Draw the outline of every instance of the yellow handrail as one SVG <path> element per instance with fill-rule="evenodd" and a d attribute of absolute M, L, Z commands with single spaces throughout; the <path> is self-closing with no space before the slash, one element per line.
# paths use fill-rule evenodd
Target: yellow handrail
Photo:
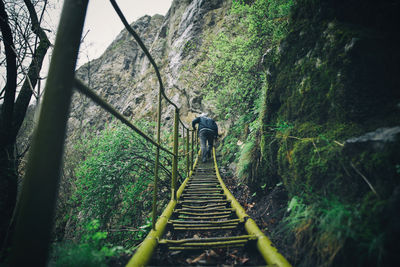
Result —
<path fill-rule="evenodd" d="M 216 158 L 215 148 L 213 148 L 213 152 L 214 164 L 216 172 L 217 177 L 223 190 L 225 195 L 226 195 L 227 199 L 231 201 L 231 205 L 235 210 L 237 215 L 240 219 L 245 221 L 245 229 L 249 235 L 253 235 L 257 237 L 257 248 L 266 262 L 271 265 L 275 266 L 284 267 L 290 267 L 291 265 L 278 251 L 272 244 L 272 243 L 258 227 L 254 220 L 248 216 L 243 208 L 236 199 L 230 192 L 224 183 L 220 175 L 217 163 Z"/>
<path fill-rule="evenodd" d="M 157 247 L 159 239 L 161 238 L 165 230 L 166 225 L 173 212 L 174 209 L 187 183 L 191 177 L 194 169 L 198 162 L 199 156 L 198 156 L 189 175 L 181 185 L 176 194 L 176 199 L 171 199 L 169 203 L 157 221 L 156 225 L 156 229 L 152 229 L 147 236 L 133 256 L 128 263 L 127 266 L 128 267 L 146 266 L 149 261 L 150 260 L 154 250 Z"/>

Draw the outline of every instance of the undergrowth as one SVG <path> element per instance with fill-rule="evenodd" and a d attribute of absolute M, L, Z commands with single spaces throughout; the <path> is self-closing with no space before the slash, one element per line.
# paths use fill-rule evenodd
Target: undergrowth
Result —
<path fill-rule="evenodd" d="M 72 182 L 72 189 L 62 212 L 62 221 L 57 221 L 59 230 L 64 224 L 63 232 L 63 238 L 55 243 L 52 256 L 52 261 L 55 266 L 101 266 L 111 258 L 126 253 L 131 253 L 146 236 L 151 228 L 151 213 L 152 207 L 155 149 L 151 144 L 125 126 L 115 123 L 111 123 L 98 133 L 94 131 L 75 144 L 76 155 L 85 156 L 77 161 Z M 161 150 L 160 157 L 157 210 L 159 215 L 169 199 L 172 156 Z M 150 134 L 154 127 L 152 123 L 139 121 L 135 123 L 142 131 Z M 183 180 L 186 176 L 186 158 L 181 157 L 178 166 L 180 171 L 178 176 Z M 162 143 L 169 145 L 172 141 L 172 134 L 168 132 L 162 132 Z M 184 150 L 184 142 L 180 137 L 180 155 Z"/>
<path fill-rule="evenodd" d="M 363 253 L 355 260 L 349 258 L 347 263 L 353 266 L 372 266 L 379 263 L 382 258 L 384 252 L 382 250 L 383 236 L 376 227 L 372 225 L 378 226 L 378 218 L 369 215 L 372 213 L 381 213 L 384 203 L 372 198 L 362 204 L 344 203 L 335 196 L 323 197 L 314 197 L 313 201 L 307 201 L 302 197 L 296 196 L 292 197 L 288 204 L 287 215 L 281 223 L 278 232 L 290 231 L 294 233 L 294 241 L 287 242 L 293 242 L 293 246 L 296 252 L 297 262 L 301 262 L 300 266 L 333 266 L 338 263 L 336 258 L 338 254 L 343 253 L 344 248 Z"/>

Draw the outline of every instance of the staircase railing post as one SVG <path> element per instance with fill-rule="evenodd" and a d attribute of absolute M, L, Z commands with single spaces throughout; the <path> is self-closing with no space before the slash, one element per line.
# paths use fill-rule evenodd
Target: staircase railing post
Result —
<path fill-rule="evenodd" d="M 29 154 L 29 158 L 24 178 L 20 201 L 17 207 L 17 219 L 14 238 L 14 246 L 11 252 L 10 261 L 10 266 L 47 266 L 48 249 L 50 244 L 54 212 L 59 184 L 60 171 L 62 163 L 65 136 L 74 80 L 75 70 L 83 26 L 85 18 L 88 0 L 76 0 L 74 1 L 65 1 L 63 7 L 57 33 L 56 39 L 41 107 L 38 123 L 34 133 L 32 144 Z"/>
<path fill-rule="evenodd" d="M 176 185 L 177 175 L 178 155 L 178 147 L 179 143 L 178 138 L 179 118 L 179 111 L 176 107 L 175 111 L 174 122 L 174 131 L 173 150 L 173 159 L 172 174 L 171 189 L 172 199 L 176 200 Z"/>
<path fill-rule="evenodd" d="M 195 142 L 196 140 L 196 153 L 198 153 L 199 149 L 199 142 L 198 138 L 199 140 L 198 131 L 196 131 Z"/>
<path fill-rule="evenodd" d="M 191 170 L 193 171 L 194 154 L 194 139 L 195 131 L 192 131 L 191 140 L 191 163 L 190 161 Z"/>
<path fill-rule="evenodd" d="M 182 142 L 183 150 L 183 154 L 182 154 L 184 158 L 188 155 L 185 154 L 187 154 L 186 147 L 186 138 L 185 140 L 186 134 L 184 133 L 186 133 L 184 125 L 182 123 Z"/>
<path fill-rule="evenodd" d="M 156 230 L 157 205 L 158 185 L 159 162 L 160 149 L 158 145 L 156 148 L 156 154 L 154 170 L 154 186 L 153 193 L 152 214 L 152 226 L 153 230 Z M 157 133 L 156 140 L 159 145 L 160 145 L 160 140 L 161 122 L 162 96 L 161 87 L 159 90 L 158 100 L 157 115 Z"/>
<path fill-rule="evenodd" d="M 190 162 L 189 145 L 189 129 L 186 129 L 186 168 L 187 178 L 189 175 L 189 170 Z"/>

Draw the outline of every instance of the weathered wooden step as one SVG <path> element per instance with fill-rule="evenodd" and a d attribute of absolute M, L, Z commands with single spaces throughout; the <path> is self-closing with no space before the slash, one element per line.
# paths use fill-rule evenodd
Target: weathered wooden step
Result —
<path fill-rule="evenodd" d="M 200 193 L 198 192 L 203 193 L 222 193 L 222 189 L 216 188 L 206 188 L 202 189 L 187 189 L 182 192 L 185 193 Z"/>
<path fill-rule="evenodd" d="M 229 230 L 236 229 L 238 225 L 237 223 L 236 225 L 222 226 L 195 226 L 191 227 L 187 226 L 183 226 L 175 227 L 174 225 L 174 230 L 181 231 L 196 231 L 203 230 L 207 231 L 216 230 Z"/>
<path fill-rule="evenodd" d="M 226 204 L 207 204 L 209 205 L 199 206 L 183 205 L 182 204 L 182 208 L 199 209 L 204 209 L 216 207 L 226 207 Z"/>
<path fill-rule="evenodd" d="M 193 192 L 195 193 L 184 193 L 180 196 L 182 197 L 189 196 L 225 196 L 224 194 L 220 193 L 211 193 L 213 194 L 206 192 L 208 193 L 197 192 Z"/>
<path fill-rule="evenodd" d="M 239 236 L 235 239 L 230 239 L 222 238 L 218 240 L 214 240 L 215 238 L 188 239 L 180 240 L 162 240 L 158 243 L 162 245 L 167 245 L 171 250 L 182 249 L 201 249 L 222 248 L 235 247 L 245 245 L 250 241 L 257 239 L 252 237 Z"/>
<path fill-rule="evenodd" d="M 223 196 L 214 196 L 216 197 L 212 196 L 184 196 L 186 197 L 182 197 L 186 200 L 221 200 L 227 197 Z"/>
<path fill-rule="evenodd" d="M 176 211 L 177 214 L 181 215 L 185 214 L 186 215 L 200 216 L 204 216 L 221 215 L 226 215 L 234 212 L 232 211 L 234 210 L 228 210 L 230 211 L 213 212 L 204 213 L 194 212 L 180 211 Z"/>
<path fill-rule="evenodd" d="M 180 215 L 177 217 L 181 219 L 194 220 L 216 220 L 223 219 L 231 217 L 232 214 L 227 214 L 227 215 L 209 216 L 192 216 L 184 215 Z"/>
<path fill-rule="evenodd" d="M 197 238 L 193 238 L 183 239 L 173 240 L 163 239 L 159 241 L 159 244 L 181 244 L 189 242 L 205 242 L 220 241 L 239 240 L 256 240 L 257 238 L 256 236 L 252 235 L 242 235 L 238 236 L 218 237 Z"/>
<path fill-rule="evenodd" d="M 224 211 L 233 210 L 235 209 L 224 207 L 226 206 L 222 206 L 218 207 L 218 206 L 216 207 L 211 207 L 206 209 L 202 209 L 186 208 L 182 207 L 181 209 L 177 209 L 176 211 L 188 211 L 201 212 L 218 211 Z"/>
<path fill-rule="evenodd" d="M 177 223 L 194 224 L 214 224 L 216 225 L 221 224 L 228 223 L 243 222 L 239 219 L 230 219 L 226 220 L 214 221 L 207 220 L 209 221 L 197 221 L 179 220 L 169 220 L 168 223 Z"/>
<path fill-rule="evenodd" d="M 209 202 L 214 203 L 227 203 L 231 201 L 229 200 L 179 200 L 179 203 L 211 203 Z"/>

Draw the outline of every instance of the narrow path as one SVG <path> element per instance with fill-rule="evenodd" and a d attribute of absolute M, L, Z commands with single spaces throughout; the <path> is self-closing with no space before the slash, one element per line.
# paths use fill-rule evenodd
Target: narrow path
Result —
<path fill-rule="evenodd" d="M 216 174 L 213 163 L 209 162 L 199 164 L 184 190 L 170 219 L 169 219 L 166 233 L 159 242 L 159 247 L 154 255 L 150 265 L 190 265 L 195 264 L 216 265 L 220 264 L 239 265 L 263 265 L 265 263 L 255 247 L 257 238 L 253 235 L 248 235 L 244 228 L 244 219 L 239 219 L 236 214 L 234 209 L 224 193 Z"/>

